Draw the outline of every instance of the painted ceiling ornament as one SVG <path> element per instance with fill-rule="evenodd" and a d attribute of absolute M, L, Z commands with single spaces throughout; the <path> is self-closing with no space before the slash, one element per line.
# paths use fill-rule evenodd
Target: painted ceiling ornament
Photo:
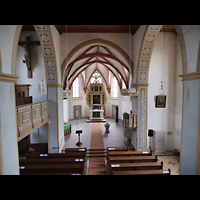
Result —
<path fill-rule="evenodd" d="M 160 25 L 151 25 L 149 31 L 157 31 L 160 27 Z"/>
<path fill-rule="evenodd" d="M 143 69 L 147 69 L 148 67 L 148 60 L 142 60 L 141 67 Z"/>
<path fill-rule="evenodd" d="M 153 44 L 154 42 L 155 36 L 157 35 L 153 34 L 148 34 L 146 38 L 146 42 L 144 43 L 149 44 Z"/>
<path fill-rule="evenodd" d="M 146 81 L 146 72 L 141 72 L 140 75 L 140 81 Z"/>
<path fill-rule="evenodd" d="M 144 47 L 143 52 L 143 56 L 147 57 L 150 56 L 151 51 L 151 47 Z"/>

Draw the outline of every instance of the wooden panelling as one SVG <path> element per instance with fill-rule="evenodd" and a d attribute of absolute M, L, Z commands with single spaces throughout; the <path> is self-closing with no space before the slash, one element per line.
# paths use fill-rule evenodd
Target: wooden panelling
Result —
<path fill-rule="evenodd" d="M 16 107 L 17 117 L 17 125 L 18 137 L 18 141 L 19 141 L 28 135 L 36 129 L 40 127 L 49 121 L 50 116 L 49 113 L 49 101 L 44 101 L 46 102 L 41 102 L 32 104 L 28 104 Z"/>

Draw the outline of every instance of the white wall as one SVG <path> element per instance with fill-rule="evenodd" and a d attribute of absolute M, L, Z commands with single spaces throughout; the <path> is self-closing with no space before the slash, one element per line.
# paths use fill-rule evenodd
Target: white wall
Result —
<path fill-rule="evenodd" d="M 13 44 L 15 32 L 17 25 L 0 25 L 0 48 L 1 52 L 2 68 L 2 72 L 4 73 L 11 74 L 11 64 L 12 54 Z"/>
<path fill-rule="evenodd" d="M 42 50 L 40 45 L 36 46 L 31 49 L 31 58 L 32 74 L 33 78 L 28 78 L 27 71 L 28 71 L 25 63 L 23 63 L 23 62 L 25 51 L 24 47 L 18 46 L 16 64 L 16 75 L 20 77 L 17 80 L 17 84 L 30 84 L 29 91 L 29 96 L 33 96 L 33 103 L 35 103 L 48 100 L 47 99 L 47 95 L 43 94 L 41 94 L 40 87 L 41 81 L 44 80 L 46 81 L 46 77 L 45 68 Z M 48 129 L 47 124 L 45 124 L 37 130 L 30 134 L 30 139 L 31 143 L 47 143 L 48 141 L 48 135 L 47 131 Z M 31 41 L 38 41 L 38 38 L 36 32 L 31 31 L 29 32 L 21 32 L 20 36 L 19 41 L 25 41 L 27 36 L 31 36 Z"/>
<path fill-rule="evenodd" d="M 46 81 L 46 77 L 45 68 L 42 50 L 40 45 L 36 46 L 31 49 L 31 60 L 32 72 L 33 78 L 28 78 L 27 71 L 28 71 L 25 63 L 23 63 L 24 58 L 25 50 L 23 47 L 19 46 L 18 47 L 16 63 L 16 75 L 20 77 L 17 80 L 17 84 L 30 84 L 29 96 L 33 96 L 33 103 L 39 102 L 48 100 L 47 99 L 47 95 L 42 95 L 40 90 L 39 92 L 39 90 L 41 81 L 44 80 Z M 26 41 L 26 36 L 31 36 L 31 41 L 38 41 L 37 35 L 36 32 L 21 32 L 20 39 L 18 40 L 22 41 Z"/>
<path fill-rule="evenodd" d="M 182 95 L 182 89 L 181 80 L 178 76 L 181 72 L 181 59 L 180 50 L 178 42 L 177 37 L 174 33 L 165 33 L 161 32 L 158 36 L 153 51 L 150 65 L 149 76 L 148 101 L 148 129 L 152 129 L 156 131 L 165 131 L 165 150 L 172 150 L 176 147 L 180 151 L 180 134 L 177 132 L 181 132 L 181 117 L 182 105 L 181 101 Z M 163 94 L 167 96 L 166 104 L 166 108 L 155 108 L 155 96 L 160 94 L 159 87 L 159 82 L 164 80 L 165 88 L 165 93 Z M 172 135 L 167 135 L 168 131 L 172 133 Z"/>
<path fill-rule="evenodd" d="M 1 143 L 0 148 L 1 146 L 0 152 L 2 155 L 2 159 L 3 163 L 2 166 L 3 170 L 3 174 L 8 175 L 15 175 L 19 174 L 18 152 L 17 137 L 15 114 L 16 114 L 15 106 L 14 85 L 13 83 L 1 82 L 0 83 L 0 93 L 2 98 L 0 98 L 0 135 L 1 139 L 0 141 Z"/>

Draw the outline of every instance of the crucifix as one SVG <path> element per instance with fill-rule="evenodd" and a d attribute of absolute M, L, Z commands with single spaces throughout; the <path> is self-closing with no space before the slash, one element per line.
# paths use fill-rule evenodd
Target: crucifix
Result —
<path fill-rule="evenodd" d="M 26 64 L 28 71 L 28 78 L 32 78 L 31 62 L 31 48 L 35 47 L 36 45 L 40 45 L 40 42 L 38 41 L 31 41 L 31 40 L 30 36 L 27 36 L 26 39 L 26 41 L 19 41 L 19 43 L 17 43 L 25 49 L 25 51 L 23 63 L 27 63 Z"/>

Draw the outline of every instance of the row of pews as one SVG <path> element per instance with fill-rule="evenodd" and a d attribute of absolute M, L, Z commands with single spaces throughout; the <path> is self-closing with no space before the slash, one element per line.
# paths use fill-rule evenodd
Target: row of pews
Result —
<path fill-rule="evenodd" d="M 139 151 L 127 151 L 127 148 L 121 147 L 116 147 L 118 148 L 112 147 L 108 147 L 107 150 L 107 157 L 108 173 L 111 175 L 169 175 L 171 174 L 170 169 L 166 170 L 163 170 L 163 162 L 159 163 L 157 161 L 157 156 L 152 156 L 152 152 L 147 151 L 143 152 Z"/>
<path fill-rule="evenodd" d="M 20 171 L 20 175 L 85 175 L 86 171 L 87 155 L 87 149 L 85 148 L 66 148 L 64 153 L 60 153 L 38 154 L 28 154 L 26 155 L 26 159 L 20 159 L 19 165 Z"/>
<path fill-rule="evenodd" d="M 27 154 L 25 159 L 20 159 L 19 164 L 20 171 L 20 175 L 86 175 L 87 167 L 87 148 L 66 148 L 64 153 L 35 154 Z M 128 151 L 126 147 L 108 147 L 106 153 L 107 151 L 107 174 L 112 175 L 171 175 L 170 169 L 166 170 L 163 170 L 163 163 L 157 162 L 157 156 L 153 156 L 152 152 L 146 151 L 147 152 L 134 151 Z"/>

